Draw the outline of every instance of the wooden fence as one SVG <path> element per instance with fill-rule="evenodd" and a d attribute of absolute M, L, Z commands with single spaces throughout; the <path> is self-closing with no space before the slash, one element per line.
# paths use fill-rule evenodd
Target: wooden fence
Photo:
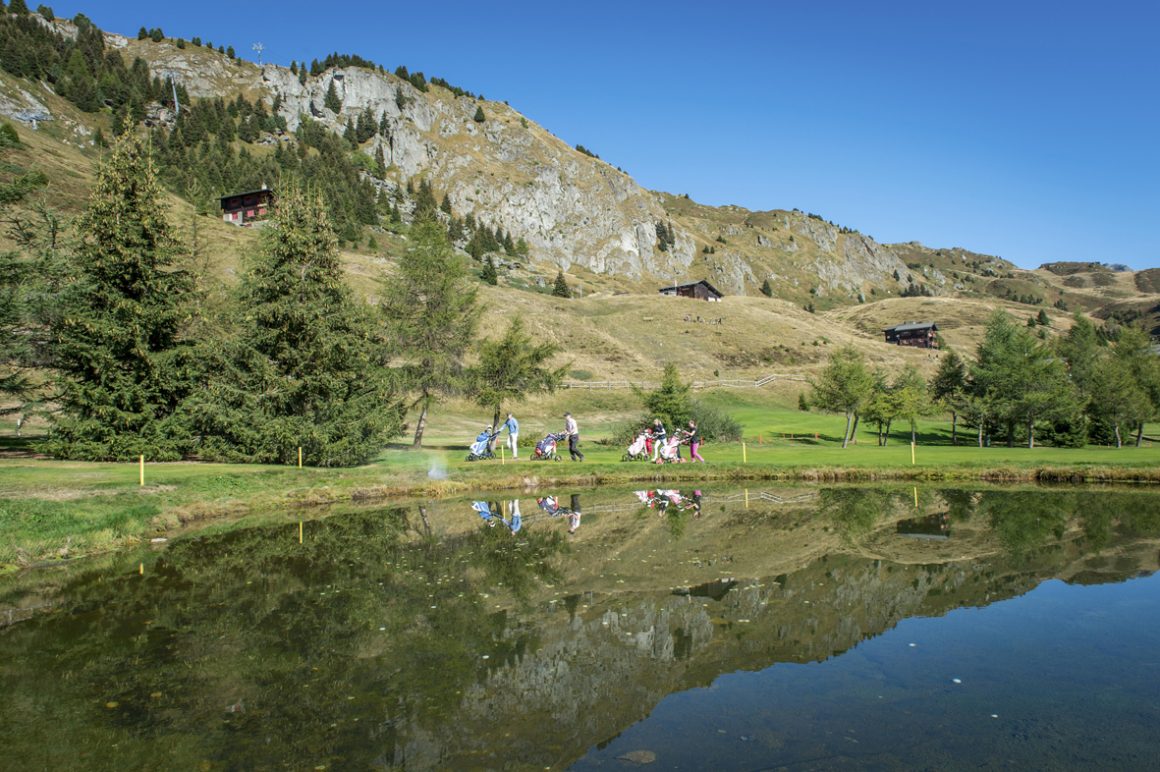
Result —
<path fill-rule="evenodd" d="M 689 385 L 694 389 L 733 388 L 759 388 L 779 380 L 784 380 L 802 382 L 808 382 L 808 378 L 800 375 L 778 374 L 772 374 L 755 379 L 719 379 L 704 381 L 694 381 Z M 655 390 L 661 385 L 657 382 L 634 382 L 626 380 L 611 380 L 607 381 L 565 381 L 560 384 L 560 388 L 568 389 L 593 390 L 629 389 L 634 387 L 643 390 Z"/>

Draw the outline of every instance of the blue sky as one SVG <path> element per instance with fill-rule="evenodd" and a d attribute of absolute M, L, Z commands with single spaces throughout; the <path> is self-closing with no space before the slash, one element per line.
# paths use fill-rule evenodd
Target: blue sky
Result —
<path fill-rule="evenodd" d="M 799 208 L 889 242 L 916 240 L 935 247 L 963 246 L 1032 267 L 1049 260 L 1091 260 L 1160 268 L 1160 2 L 874 2 L 617 2 L 554 3 L 238 2 L 157 3 L 135 0 L 50 3 L 60 17 L 83 12 L 104 29 L 133 35 L 140 26 L 161 27 L 168 36 L 200 37 L 253 58 L 252 43 L 262 41 L 266 62 L 308 61 L 334 51 L 359 54 L 392 69 L 400 64 L 511 105 L 568 142 L 582 144 L 652 189 L 688 194 L 699 202 L 756 209 Z"/>

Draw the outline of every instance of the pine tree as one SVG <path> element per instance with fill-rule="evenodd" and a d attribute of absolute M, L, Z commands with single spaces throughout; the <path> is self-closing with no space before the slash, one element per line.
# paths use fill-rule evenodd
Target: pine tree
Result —
<path fill-rule="evenodd" d="M 957 445 L 957 423 L 961 402 L 967 386 L 966 379 L 966 368 L 961 358 L 952 350 L 946 350 L 940 360 L 938 369 L 930 384 L 931 397 L 949 411 L 952 417 L 952 445 Z"/>
<path fill-rule="evenodd" d="M 25 0 L 10 0 L 8 7 L 8 13 L 16 15 L 28 15 L 30 12 Z"/>
<path fill-rule="evenodd" d="M 494 286 L 498 284 L 498 274 L 493 258 L 489 255 L 485 258 L 482 271 L 480 275 L 483 282 L 490 285 Z"/>
<path fill-rule="evenodd" d="M 262 248 L 241 280 L 236 296 L 234 319 L 237 335 L 226 343 L 222 354 L 209 353 L 204 386 L 188 403 L 187 414 L 205 440 L 200 452 L 206 458 L 271 463 L 293 463 L 301 446 L 304 463 L 319 466 L 348 466 L 368 463 L 401 428 L 402 411 L 385 364 L 385 348 L 377 342 L 376 325 L 370 309 L 355 299 L 345 281 L 336 238 L 321 197 L 291 187 L 282 191 L 269 226 L 264 230 Z"/>
<path fill-rule="evenodd" d="M 181 338 L 189 312 L 192 283 L 188 273 L 175 269 L 176 242 L 161 207 L 164 197 L 148 153 L 138 140 L 128 135 L 116 144 L 100 170 L 94 191 L 80 229 L 84 236 L 70 267 L 70 280 L 61 296 L 52 331 L 54 363 L 59 373 L 60 413 L 43 448 L 52 455 L 64 458 L 127 460 L 143 455 L 158 460 L 178 458 L 188 447 L 189 437 L 174 413 L 188 392 L 188 343 Z"/>
<path fill-rule="evenodd" d="M 473 120 L 478 123 L 483 123 L 486 119 L 482 106 L 477 106 L 477 109 L 473 117 Z"/>
<path fill-rule="evenodd" d="M 400 378 L 415 398 L 411 406 L 420 408 L 412 447 L 420 448 L 430 408 L 440 397 L 462 389 L 463 358 L 475 333 L 476 321 L 476 294 L 469 282 L 466 266 L 453 250 L 440 224 L 432 219 L 418 221 L 412 226 L 406 252 L 393 277 L 383 279 L 383 320 L 389 336 L 407 364 L 399 368 Z"/>
<path fill-rule="evenodd" d="M 773 292 L 772 285 L 767 277 L 763 282 L 760 291 L 767 297 L 773 297 Z"/>
<path fill-rule="evenodd" d="M 381 179 L 385 177 L 387 170 L 387 166 L 385 160 L 381 143 L 375 145 L 376 147 L 374 157 L 375 171 L 375 175 Z"/>
<path fill-rule="evenodd" d="M 342 108 L 342 103 L 338 95 L 334 83 L 333 78 L 329 84 L 324 100 L 324 106 L 328 109 L 335 113 L 339 113 Z"/>
<path fill-rule="evenodd" d="M 551 294 L 556 297 L 567 298 L 571 298 L 571 291 L 565 279 L 562 268 L 560 269 L 555 279 L 553 288 Z"/>
<path fill-rule="evenodd" d="M 694 405 L 690 392 L 691 385 L 680 381 L 678 368 L 674 363 L 668 362 L 664 366 L 661 382 L 656 390 L 649 392 L 634 390 L 643 403 L 649 418 L 660 418 L 663 424 L 672 431 L 684 426 L 693 417 Z"/>

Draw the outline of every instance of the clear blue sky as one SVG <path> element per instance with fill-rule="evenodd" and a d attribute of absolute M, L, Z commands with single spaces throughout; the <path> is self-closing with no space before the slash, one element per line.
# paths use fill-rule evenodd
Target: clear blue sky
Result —
<path fill-rule="evenodd" d="M 704 2 L 426 2 L 268 2 L 73 0 L 50 4 L 61 17 L 83 12 L 106 30 L 133 35 L 140 26 L 161 27 L 168 36 L 201 37 L 253 59 L 252 43 L 262 41 L 267 62 L 320 59 L 332 51 L 359 54 L 392 69 L 400 64 L 511 105 L 571 144 L 581 143 L 649 188 L 685 194 L 707 204 L 737 204 L 752 209 L 801 208 L 888 242 L 915 240 L 937 247 L 959 246 L 1004 257 L 1028 268 L 1048 260 L 1094 260 L 1160 268 L 1160 1 L 1127 2 L 888 2 Z"/>

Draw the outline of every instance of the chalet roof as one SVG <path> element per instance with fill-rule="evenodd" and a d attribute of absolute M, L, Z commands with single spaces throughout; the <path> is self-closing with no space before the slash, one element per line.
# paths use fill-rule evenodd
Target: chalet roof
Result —
<path fill-rule="evenodd" d="M 904 332 L 930 330 L 938 330 L 937 324 L 932 321 L 930 322 L 906 322 L 893 327 L 884 329 L 883 332 L 894 332 L 899 333 Z"/>
<path fill-rule="evenodd" d="M 699 285 L 703 285 L 712 292 L 717 295 L 723 297 L 723 293 L 718 290 L 706 280 L 700 280 L 695 282 L 678 285 L 667 285 L 658 290 L 661 292 L 673 292 L 680 289 L 692 288 Z"/>
<path fill-rule="evenodd" d="M 233 193 L 220 197 L 219 200 L 223 202 L 229 199 L 262 193 L 267 193 L 273 195 L 273 190 L 266 188 L 262 188 L 256 190 Z"/>

